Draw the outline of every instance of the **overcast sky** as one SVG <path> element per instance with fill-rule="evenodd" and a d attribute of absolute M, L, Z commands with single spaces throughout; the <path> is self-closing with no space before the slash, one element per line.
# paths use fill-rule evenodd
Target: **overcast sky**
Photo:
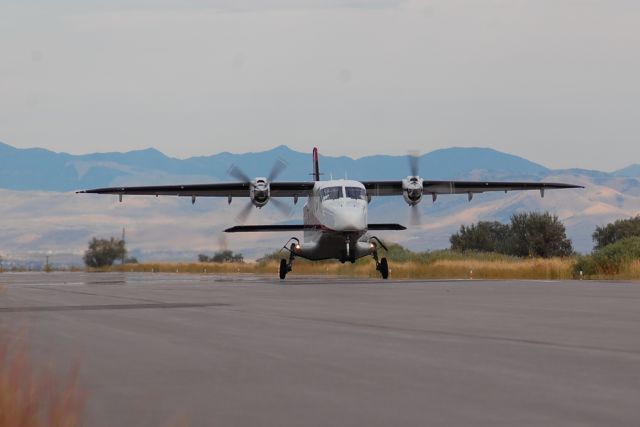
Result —
<path fill-rule="evenodd" d="M 172 156 L 181 158 L 225 151 L 239 152 L 263 150 L 283 143 L 303 152 L 318 144 L 323 154 L 359 156 L 378 153 L 401 154 L 417 149 L 423 152 L 451 146 L 483 146 L 513 153 L 551 167 L 579 167 L 612 170 L 640 161 L 640 2 L 636 0 L 412 0 L 102 0 L 3 0 L 0 5 L 0 141 L 19 147 L 42 147 L 66 152 L 125 151 L 153 146 Z"/>

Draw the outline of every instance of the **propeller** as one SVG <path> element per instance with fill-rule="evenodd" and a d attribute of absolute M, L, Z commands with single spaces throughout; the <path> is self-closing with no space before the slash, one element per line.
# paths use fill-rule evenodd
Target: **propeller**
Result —
<path fill-rule="evenodd" d="M 420 226 L 421 224 L 421 212 L 419 206 L 420 205 L 414 205 L 410 207 L 410 221 L 411 225 L 416 226 Z"/>
<path fill-rule="evenodd" d="M 277 159 L 272 168 L 267 178 L 268 181 L 271 182 L 277 178 L 284 170 L 287 166 L 287 163 L 283 160 L 281 158 L 277 158 Z"/>
<path fill-rule="evenodd" d="M 273 165 L 267 178 L 267 184 L 268 184 L 277 178 L 287 167 L 287 163 L 282 159 L 278 158 Z M 242 182 L 249 184 L 252 180 L 242 169 L 234 164 L 227 171 L 228 175 Z M 292 209 L 289 205 L 275 198 L 270 198 L 269 200 L 278 211 L 287 217 L 291 215 Z M 250 200 L 247 205 L 243 207 L 236 217 L 238 221 L 242 223 L 246 222 L 252 211 L 254 204 L 252 200 Z"/>
<path fill-rule="evenodd" d="M 253 207 L 254 207 L 252 202 L 250 201 L 249 201 L 236 216 L 237 221 L 241 223 L 245 223 L 249 216 L 251 212 Z"/>
<path fill-rule="evenodd" d="M 218 249 L 219 251 L 223 251 L 228 250 L 228 243 L 227 238 L 225 233 L 222 233 L 218 235 Z"/>
<path fill-rule="evenodd" d="M 411 176 L 418 176 L 419 174 L 419 157 L 420 155 L 418 151 L 410 151 L 408 154 L 408 159 Z"/>
<path fill-rule="evenodd" d="M 251 181 L 251 178 L 238 167 L 235 165 L 231 165 L 227 172 L 229 176 L 230 176 L 240 181 L 245 182 L 247 183 Z"/>
<path fill-rule="evenodd" d="M 407 157 L 411 176 L 415 177 L 419 176 L 419 156 L 420 156 L 418 151 L 410 151 Z M 414 205 L 410 206 L 410 221 L 411 225 L 416 226 L 421 225 L 421 211 L 419 207 L 419 203 Z"/>
<path fill-rule="evenodd" d="M 287 218 L 292 214 L 293 209 L 291 206 L 284 202 L 275 198 L 271 198 L 270 202 L 271 202 L 276 209 Z"/>

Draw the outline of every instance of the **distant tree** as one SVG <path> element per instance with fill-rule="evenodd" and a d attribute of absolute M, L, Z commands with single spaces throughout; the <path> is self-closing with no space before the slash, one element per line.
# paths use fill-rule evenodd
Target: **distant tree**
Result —
<path fill-rule="evenodd" d="M 126 257 L 125 260 L 125 264 L 138 264 L 138 262 L 139 262 L 137 258 L 132 256 L 133 257 Z"/>
<path fill-rule="evenodd" d="M 230 250 L 224 250 L 215 252 L 213 256 L 210 257 L 204 254 L 199 254 L 198 257 L 199 262 L 223 263 L 228 262 L 244 262 L 244 256 L 240 253 L 235 253 Z"/>
<path fill-rule="evenodd" d="M 94 268 L 98 267 L 111 266 L 115 260 L 124 258 L 126 255 L 125 241 L 111 237 L 110 239 L 98 239 L 94 237 L 89 243 L 88 249 L 85 253 L 83 258 L 86 265 Z"/>
<path fill-rule="evenodd" d="M 567 238 L 565 228 L 556 216 L 546 213 L 532 213 L 513 214 L 510 225 L 493 222 L 481 222 L 467 226 L 461 226 L 460 231 L 450 237 L 451 249 L 455 251 L 465 251 L 494 252 L 512 256 L 524 257 L 529 256 L 545 257 L 566 256 L 573 254 L 572 242 Z"/>
<path fill-rule="evenodd" d="M 626 238 L 640 236 L 640 215 L 627 219 L 617 220 L 602 227 L 598 226 L 592 236 L 593 240 L 595 243 L 594 249 L 600 249 L 606 246 L 617 242 Z"/>
<path fill-rule="evenodd" d="M 457 251 L 499 252 L 500 253 L 504 252 L 504 245 L 509 236 L 510 230 L 509 225 L 502 224 L 498 222 L 489 222 L 481 221 L 476 224 L 468 226 L 462 225 L 459 232 L 450 237 L 451 249 Z"/>
<path fill-rule="evenodd" d="M 556 215 L 552 215 L 549 213 L 541 213 L 533 212 L 529 213 L 522 213 L 511 215 L 510 236 L 506 243 L 506 254 L 523 257 L 528 256 L 535 256 L 544 258 L 561 256 L 568 256 L 574 253 L 571 240 L 567 238 L 565 227 Z"/>

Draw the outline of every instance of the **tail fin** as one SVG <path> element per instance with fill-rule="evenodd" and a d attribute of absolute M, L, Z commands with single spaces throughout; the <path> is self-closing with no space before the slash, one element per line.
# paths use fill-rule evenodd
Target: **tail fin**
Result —
<path fill-rule="evenodd" d="M 314 181 L 320 181 L 319 160 L 318 151 L 317 147 L 313 147 L 313 173 Z"/>

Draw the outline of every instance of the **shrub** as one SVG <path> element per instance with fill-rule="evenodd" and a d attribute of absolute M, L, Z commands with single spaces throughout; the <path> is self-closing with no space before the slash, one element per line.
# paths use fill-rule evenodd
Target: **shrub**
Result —
<path fill-rule="evenodd" d="M 216 251 L 212 257 L 210 257 L 205 254 L 198 254 L 198 261 L 204 263 L 220 263 L 231 262 L 240 263 L 244 262 L 244 256 L 240 253 L 235 253 L 229 250 Z"/>
<path fill-rule="evenodd" d="M 606 246 L 617 242 L 628 237 L 640 236 L 640 215 L 627 219 L 617 220 L 602 227 L 597 227 L 592 236 L 593 240 L 595 243 L 594 249 L 600 249 Z"/>
<path fill-rule="evenodd" d="M 587 275 L 595 275 L 599 274 L 610 275 L 615 275 L 620 273 L 624 268 L 635 260 L 640 259 L 640 237 L 629 237 L 612 244 L 607 245 L 602 248 L 595 251 L 590 256 L 582 256 L 578 258 L 575 267 L 576 272 L 582 271 Z"/>
<path fill-rule="evenodd" d="M 94 237 L 89 243 L 89 248 L 85 253 L 83 258 L 85 263 L 88 267 L 98 268 L 100 267 L 111 266 L 115 260 L 124 258 L 126 254 L 126 249 L 124 240 L 119 240 L 112 237 L 109 239 L 98 239 Z"/>
<path fill-rule="evenodd" d="M 490 222 L 480 221 L 477 225 L 473 224 L 469 226 L 462 225 L 459 232 L 450 237 L 451 249 L 457 251 L 503 252 L 504 252 L 504 245 L 510 233 L 510 226 L 496 222 Z"/>
<path fill-rule="evenodd" d="M 505 253 L 516 256 L 523 257 L 529 256 L 546 258 L 570 256 L 574 253 L 571 241 L 566 235 L 566 231 L 564 226 L 557 216 L 549 213 L 540 213 L 533 212 L 527 213 L 514 214 L 511 218 L 510 234 Z"/>

